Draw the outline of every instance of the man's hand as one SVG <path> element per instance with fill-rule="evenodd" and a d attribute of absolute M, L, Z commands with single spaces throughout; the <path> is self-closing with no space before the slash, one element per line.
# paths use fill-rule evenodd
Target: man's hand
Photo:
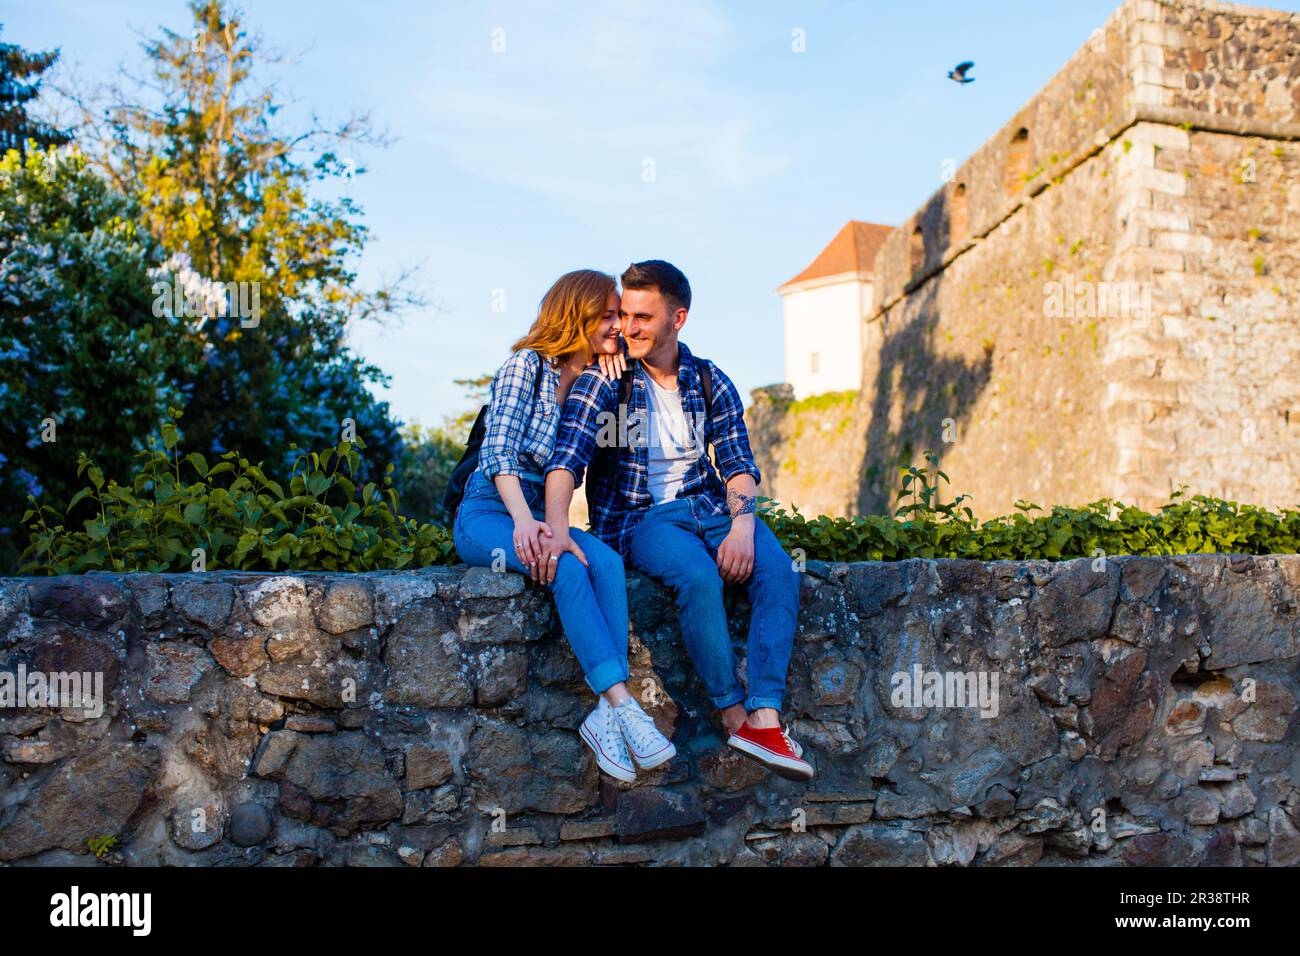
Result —
<path fill-rule="evenodd" d="M 756 504 L 756 485 L 751 475 L 743 473 L 733 476 L 727 483 L 727 505 L 732 518 L 731 530 L 718 548 L 717 559 L 720 575 L 726 583 L 739 583 L 747 580 L 752 572 L 754 561 L 754 528 Z"/>
<path fill-rule="evenodd" d="M 563 529 L 542 540 L 542 555 L 539 565 L 540 575 L 537 579 L 540 583 L 549 585 L 555 578 L 559 557 L 566 552 L 572 552 L 584 566 L 588 565 L 584 552 L 571 537 L 568 527 Z"/>
<path fill-rule="evenodd" d="M 550 525 L 543 521 L 539 521 L 530 515 L 525 515 L 515 520 L 513 540 L 517 556 L 527 568 L 533 580 L 538 580 L 539 569 L 545 544 L 550 540 L 552 533 Z"/>
<path fill-rule="evenodd" d="M 717 560 L 720 575 L 726 583 L 742 583 L 750 577 L 754 563 L 754 550 L 753 515 L 748 515 L 733 519 L 732 528 L 718 547 Z"/>

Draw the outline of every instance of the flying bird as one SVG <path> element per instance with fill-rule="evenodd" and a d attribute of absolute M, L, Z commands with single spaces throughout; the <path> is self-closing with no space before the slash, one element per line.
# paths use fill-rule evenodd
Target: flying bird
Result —
<path fill-rule="evenodd" d="M 975 66 L 974 61 L 965 61 L 960 63 L 952 70 L 948 72 L 947 76 L 956 82 L 965 84 L 966 83 L 974 82 L 975 78 L 965 74 Z"/>

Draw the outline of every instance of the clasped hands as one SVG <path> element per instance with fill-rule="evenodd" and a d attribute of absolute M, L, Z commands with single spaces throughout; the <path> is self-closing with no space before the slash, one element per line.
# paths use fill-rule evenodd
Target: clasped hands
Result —
<path fill-rule="evenodd" d="M 588 563 L 582 550 L 572 538 L 567 527 L 556 533 L 548 522 L 531 518 L 515 522 L 513 537 L 516 553 L 534 581 L 548 585 L 554 580 L 559 557 L 566 552 L 572 552 L 584 565 Z"/>

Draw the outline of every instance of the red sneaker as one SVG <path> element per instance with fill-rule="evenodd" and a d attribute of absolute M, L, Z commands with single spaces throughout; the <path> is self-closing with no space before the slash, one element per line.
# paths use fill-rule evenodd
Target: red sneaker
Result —
<path fill-rule="evenodd" d="M 813 768 L 796 750 L 790 737 L 780 728 L 755 728 L 745 723 L 736 731 L 731 734 L 727 742 L 729 746 L 757 761 L 784 778 L 799 781 L 811 780 L 815 774 Z"/>

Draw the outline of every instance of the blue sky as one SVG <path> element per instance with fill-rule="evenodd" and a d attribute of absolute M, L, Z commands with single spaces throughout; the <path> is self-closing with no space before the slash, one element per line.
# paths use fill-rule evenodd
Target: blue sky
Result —
<path fill-rule="evenodd" d="M 385 327 L 361 326 L 350 333 L 354 349 L 393 376 L 385 396 L 400 419 L 434 424 L 466 404 L 453 379 L 494 370 L 535 316 L 536 303 L 558 274 L 593 266 L 617 275 L 633 259 L 666 258 L 683 268 L 696 296 L 682 340 L 726 369 L 748 400 L 749 389 L 782 380 L 780 301 L 772 289 L 803 268 L 851 217 L 896 225 L 940 185 L 942 162 L 965 159 L 1049 78 L 1118 4 L 1112 0 L 1021 0 L 812 3 L 601 0 L 587 4 L 254 0 L 243 5 L 247 23 L 297 60 L 277 76 L 283 94 L 329 118 L 367 109 L 397 142 L 357 156 L 367 171 L 349 186 L 375 236 L 358 271 L 368 281 L 419 265 L 431 306 Z M 122 60 L 138 60 L 138 33 L 153 34 L 159 23 L 188 32 L 188 14 L 182 0 L 45 0 L 17 3 L 0 4 L 5 40 L 37 49 L 56 47 L 84 81 L 106 76 Z M 954 85 L 944 73 L 963 58 L 976 61 L 973 84 Z M 804 31 L 806 53 L 791 50 L 795 29 Z M 1256 5 L 1289 8 L 1291 0 Z"/>

